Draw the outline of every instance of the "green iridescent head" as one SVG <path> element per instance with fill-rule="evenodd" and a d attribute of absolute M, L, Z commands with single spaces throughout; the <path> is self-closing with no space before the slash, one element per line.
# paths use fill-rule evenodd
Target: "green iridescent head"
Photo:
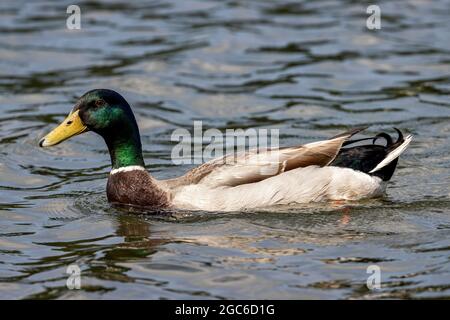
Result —
<path fill-rule="evenodd" d="M 134 115 L 127 101 L 119 94 L 113 90 L 103 89 L 95 89 L 84 94 L 78 101 L 66 119 L 56 128 L 46 136 L 39 143 L 41 147 L 46 147 L 55 145 L 71 137 L 87 131 L 92 131 L 103 137 L 108 147 L 111 157 L 113 168 L 121 167 L 131 165 L 144 165 L 141 146 L 139 131 Z"/>

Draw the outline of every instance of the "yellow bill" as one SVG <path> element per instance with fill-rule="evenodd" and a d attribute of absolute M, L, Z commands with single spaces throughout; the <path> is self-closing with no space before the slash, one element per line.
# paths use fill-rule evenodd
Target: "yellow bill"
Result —
<path fill-rule="evenodd" d="M 75 111 L 76 112 L 71 112 L 65 120 L 48 134 L 40 140 L 39 145 L 42 147 L 46 147 L 55 145 L 63 141 L 68 139 L 73 136 L 80 134 L 87 131 L 87 127 L 83 123 L 79 115 L 79 110 Z"/>

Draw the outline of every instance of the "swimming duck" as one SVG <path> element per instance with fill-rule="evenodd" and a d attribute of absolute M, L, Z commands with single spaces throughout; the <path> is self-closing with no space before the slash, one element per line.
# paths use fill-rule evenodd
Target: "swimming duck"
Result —
<path fill-rule="evenodd" d="M 350 138 L 366 128 L 356 128 L 326 140 L 290 147 L 274 149 L 252 150 L 236 155 L 227 155 L 205 163 L 189 171 L 183 176 L 167 180 L 158 180 L 145 170 L 139 130 L 133 113 L 127 101 L 116 91 L 104 89 L 97 89 L 85 93 L 78 101 L 66 119 L 56 128 L 39 141 L 39 146 L 44 147 L 53 146 L 76 135 L 89 131 L 99 134 L 105 141 L 110 154 L 112 166 L 107 183 L 107 197 L 109 202 L 118 204 L 163 209 L 181 209 L 215 211 L 232 211 L 290 204 L 337 200 L 356 200 L 382 196 L 385 188 L 385 182 L 391 179 L 397 164 L 398 158 L 411 142 L 411 134 L 405 138 L 397 128 L 398 137 L 395 141 L 387 133 L 380 133 L 374 137 L 351 140 Z M 385 145 L 375 144 L 376 139 L 385 139 Z M 373 142 L 366 144 L 360 143 L 369 140 Z"/>

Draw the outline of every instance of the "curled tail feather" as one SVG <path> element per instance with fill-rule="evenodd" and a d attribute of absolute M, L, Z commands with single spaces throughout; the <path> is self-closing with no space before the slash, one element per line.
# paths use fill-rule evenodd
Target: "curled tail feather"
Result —
<path fill-rule="evenodd" d="M 406 149 L 412 140 L 412 135 L 409 135 L 405 138 L 403 138 L 403 133 L 402 135 L 401 131 L 396 128 L 394 128 L 397 132 L 399 136 L 396 142 L 395 143 L 391 143 L 391 145 L 387 145 L 388 154 L 387 155 L 376 167 L 369 172 L 369 173 L 373 173 L 385 167 L 398 158 Z"/>
<path fill-rule="evenodd" d="M 394 128 L 398 134 L 398 138 L 395 140 L 388 134 L 383 132 L 371 137 L 364 138 L 345 141 L 338 155 L 331 164 L 333 166 L 346 167 L 354 170 L 361 171 L 370 175 L 376 176 L 385 181 L 390 179 L 395 171 L 399 156 L 408 146 L 412 139 L 410 135 L 405 138 L 399 129 Z M 374 143 L 379 139 L 383 139 L 387 142 L 383 145 Z M 364 141 L 371 141 L 371 144 L 357 144 Z"/>

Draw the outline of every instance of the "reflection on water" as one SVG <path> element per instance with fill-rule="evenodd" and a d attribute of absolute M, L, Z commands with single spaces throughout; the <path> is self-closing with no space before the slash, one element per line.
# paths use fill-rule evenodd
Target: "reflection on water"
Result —
<path fill-rule="evenodd" d="M 449 183 L 450 47 L 448 40 L 450 7 L 446 1 L 378 1 L 382 11 L 382 30 L 370 31 L 365 28 L 366 6 L 354 1 L 185 1 L 81 1 L 82 30 L 65 30 L 66 7 L 71 1 L 1 1 L 0 18 L 0 298 L 288 298 L 412 298 L 449 297 L 450 199 Z M 415 135 L 414 143 L 402 157 L 386 198 L 342 205 L 318 204 L 239 213 L 170 212 L 150 215 L 109 206 L 105 196 L 106 175 L 109 170 L 109 158 L 102 140 L 90 132 L 51 149 L 38 149 L 37 140 L 66 115 L 78 95 L 97 87 L 116 89 L 130 101 L 138 118 L 147 166 L 158 178 L 170 178 L 181 174 L 189 168 L 172 165 L 170 134 L 177 127 L 191 128 L 194 120 L 203 119 L 205 128 L 280 128 L 282 146 L 332 136 L 350 126 L 370 125 L 369 134 L 395 126 Z M 66 266 L 76 263 L 82 269 L 82 291 L 66 289 Z M 382 269 L 382 290 L 372 292 L 366 288 L 366 268 L 374 263 Z"/>

